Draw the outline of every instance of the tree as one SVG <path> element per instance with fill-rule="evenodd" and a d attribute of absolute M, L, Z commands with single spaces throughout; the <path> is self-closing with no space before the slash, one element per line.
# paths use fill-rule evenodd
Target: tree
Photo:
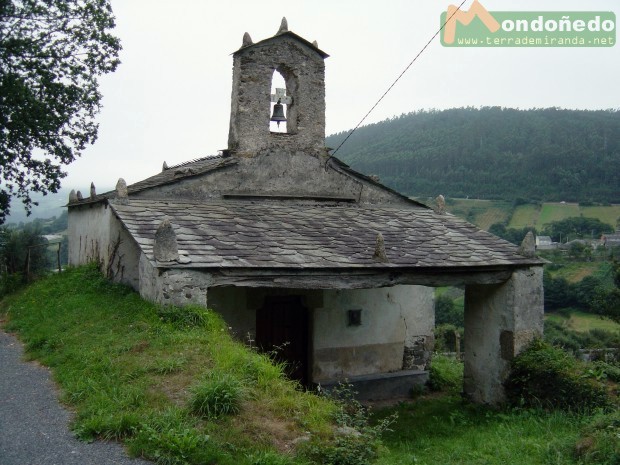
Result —
<path fill-rule="evenodd" d="M 504 224 L 500 223 L 495 223 L 491 225 L 488 231 L 493 234 L 516 245 L 520 245 L 527 234 L 530 230 L 535 236 L 537 234 L 535 227 L 526 227 L 519 229 L 511 228 L 507 228 Z"/>
<path fill-rule="evenodd" d="M 23 273 L 27 279 L 26 273 L 36 276 L 49 270 L 51 264 L 50 257 L 46 246 L 47 240 L 42 237 L 40 227 L 33 223 L 29 223 L 22 229 L 7 227 L 0 227 L 0 266 L 3 272 L 8 274 Z"/>
<path fill-rule="evenodd" d="M 613 232 L 614 228 L 610 225 L 601 221 L 597 218 L 581 217 L 572 217 L 561 220 L 552 222 L 545 226 L 543 233 L 552 237 L 553 241 L 558 241 L 562 238 L 572 239 L 579 238 L 587 238 L 596 239 L 600 238 L 601 234 Z"/>
<path fill-rule="evenodd" d="M 61 179 L 67 175 L 61 168 L 78 157 L 86 146 L 96 140 L 98 127 L 94 119 L 100 108 L 99 76 L 114 71 L 119 63 L 120 40 L 109 33 L 115 24 L 109 0 L 0 0 L 0 169 L 2 184 L 0 188 L 0 225 L 4 222 L 9 211 L 11 197 L 21 198 L 28 213 L 32 206 L 31 192 L 57 192 Z"/>
<path fill-rule="evenodd" d="M 464 315 L 462 310 L 455 305 L 453 300 L 448 295 L 440 295 L 436 298 L 435 305 L 435 323 L 437 326 L 447 324 L 453 325 L 456 327 L 464 327 Z"/>
<path fill-rule="evenodd" d="M 612 262 L 614 286 L 612 289 L 598 289 L 596 294 L 593 299 L 593 307 L 596 312 L 617 322 L 620 323 L 620 262 L 615 260 Z"/>

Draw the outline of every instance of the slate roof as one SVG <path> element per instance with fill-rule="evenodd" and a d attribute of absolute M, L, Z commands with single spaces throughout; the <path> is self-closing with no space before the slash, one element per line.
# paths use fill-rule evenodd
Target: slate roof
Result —
<path fill-rule="evenodd" d="M 177 182 L 182 179 L 200 175 L 218 169 L 237 164 L 237 160 L 229 156 L 220 155 L 216 155 L 193 160 L 172 166 L 155 175 L 128 186 L 128 194 L 130 195 L 147 189 Z M 69 206 L 79 205 L 97 202 L 107 199 L 116 197 L 116 191 L 110 191 L 98 195 L 93 198 L 88 197 L 79 202 L 70 203 Z"/>
<path fill-rule="evenodd" d="M 237 160 L 230 157 L 226 157 L 219 155 L 199 159 L 173 166 L 172 166 L 158 174 L 128 186 L 128 193 L 129 195 L 146 189 L 176 182 L 181 179 L 198 175 L 224 167 L 236 164 Z"/>
<path fill-rule="evenodd" d="M 526 258 L 517 254 L 517 247 L 449 214 L 440 215 L 429 209 L 419 208 L 406 209 L 384 206 L 351 205 L 332 202 L 320 204 L 303 205 L 287 202 L 222 201 L 206 203 L 176 201 L 132 199 L 125 205 L 112 202 L 111 207 L 149 259 L 154 262 L 153 247 L 155 231 L 165 216 L 169 218 L 175 231 L 182 263 L 174 263 L 169 267 L 182 268 L 274 268 L 291 269 L 414 268 L 510 267 L 543 263 L 538 259 Z M 383 234 L 388 262 L 382 263 L 373 259 L 377 234 Z"/>

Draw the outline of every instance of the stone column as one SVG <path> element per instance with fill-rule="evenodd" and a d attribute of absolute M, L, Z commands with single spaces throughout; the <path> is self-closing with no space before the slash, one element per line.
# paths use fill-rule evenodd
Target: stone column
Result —
<path fill-rule="evenodd" d="M 503 384 L 509 373 L 511 360 L 533 339 L 543 334 L 543 269 L 541 265 L 529 268 L 515 270 L 507 282 L 497 285 L 467 285 L 465 295 L 465 353 L 464 394 L 474 402 L 496 405 L 506 400 Z"/>

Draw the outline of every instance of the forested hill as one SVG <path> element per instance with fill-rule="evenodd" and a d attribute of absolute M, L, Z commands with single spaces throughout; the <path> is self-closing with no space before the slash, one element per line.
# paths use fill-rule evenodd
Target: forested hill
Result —
<path fill-rule="evenodd" d="M 443 196 L 514 200 L 520 198 L 530 200 L 620 203 L 620 111 L 591 111 L 550 109 L 519 110 L 496 107 L 466 108 L 411 113 L 358 129 L 335 155 L 363 174 L 378 175 L 384 184 L 411 196 L 428 197 Z M 326 145 L 336 149 L 347 133 L 338 133 L 327 138 Z"/>

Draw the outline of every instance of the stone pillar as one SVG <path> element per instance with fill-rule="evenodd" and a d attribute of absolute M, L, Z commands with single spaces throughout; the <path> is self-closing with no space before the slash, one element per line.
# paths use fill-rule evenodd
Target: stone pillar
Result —
<path fill-rule="evenodd" d="M 533 339 L 543 334 L 543 269 L 541 265 L 529 268 L 515 270 L 507 282 L 497 285 L 470 285 L 466 287 L 465 298 L 465 353 L 464 394 L 474 402 L 496 405 L 506 400 L 503 385 L 509 373 L 511 360 Z"/>

